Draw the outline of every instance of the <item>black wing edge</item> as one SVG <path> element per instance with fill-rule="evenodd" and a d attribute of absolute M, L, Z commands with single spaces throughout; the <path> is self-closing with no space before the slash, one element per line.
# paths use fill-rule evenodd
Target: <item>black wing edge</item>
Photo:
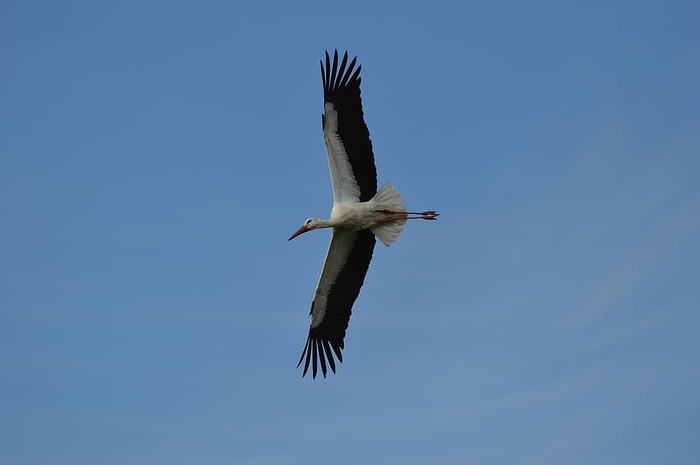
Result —
<path fill-rule="evenodd" d="M 359 294 L 369 267 L 376 241 L 374 234 L 369 230 L 358 231 L 355 242 L 344 267 L 329 292 L 324 320 L 316 327 L 310 329 L 309 335 L 298 363 L 297 368 L 304 362 L 302 377 L 306 375 L 311 365 L 312 371 L 312 379 L 316 378 L 320 364 L 322 376 L 326 378 L 328 367 L 336 374 L 336 362 L 334 358 L 334 353 L 339 364 L 343 362 L 342 351 L 344 347 L 344 340 L 352 311 L 352 307 Z"/>

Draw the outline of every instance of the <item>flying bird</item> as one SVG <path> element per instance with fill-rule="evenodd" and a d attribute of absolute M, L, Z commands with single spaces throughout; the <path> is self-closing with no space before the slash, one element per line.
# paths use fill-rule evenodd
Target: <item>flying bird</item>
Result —
<path fill-rule="evenodd" d="M 288 240 L 315 229 L 332 228 L 333 234 L 311 307 L 311 320 L 309 334 L 297 367 L 304 363 L 302 378 L 311 366 L 313 378 L 317 375 L 319 363 L 325 379 L 328 365 L 335 374 L 336 368 L 335 356 L 341 364 L 345 336 L 354 303 L 358 296 L 369 266 L 377 236 L 385 246 L 390 246 L 399 235 L 408 219 L 436 220 L 438 215 L 436 211 L 407 212 L 402 197 L 388 182 L 377 191 L 377 175 L 370 135 L 363 116 L 360 87 L 360 65 L 355 68 L 357 56 L 348 63 L 348 52 L 345 53 L 340 63 L 335 49 L 332 62 L 327 51 L 321 65 L 324 99 L 324 110 L 322 116 L 323 135 L 327 151 L 334 201 L 330 219 L 309 218 Z"/>

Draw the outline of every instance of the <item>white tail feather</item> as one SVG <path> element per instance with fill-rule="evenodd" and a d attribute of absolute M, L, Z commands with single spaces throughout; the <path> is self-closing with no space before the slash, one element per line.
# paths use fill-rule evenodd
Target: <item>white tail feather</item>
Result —
<path fill-rule="evenodd" d="M 378 207 L 396 212 L 397 211 L 404 212 L 405 208 L 403 205 L 403 199 L 399 192 L 395 190 L 391 184 L 385 183 L 370 201 L 376 203 Z M 390 246 L 398 237 L 402 231 L 406 222 L 405 218 L 396 220 L 388 221 L 374 226 L 369 229 L 378 237 L 385 246 Z"/>
<path fill-rule="evenodd" d="M 390 204 L 388 205 L 403 207 L 403 198 L 399 192 L 394 189 L 390 183 L 385 183 L 373 197 L 371 200 L 373 202 L 383 204 Z"/>
<path fill-rule="evenodd" d="M 404 227 L 406 220 L 401 220 L 384 223 L 380 225 L 374 226 L 370 228 L 373 233 L 378 237 L 385 246 L 390 246 L 398 237 L 402 231 Z"/>

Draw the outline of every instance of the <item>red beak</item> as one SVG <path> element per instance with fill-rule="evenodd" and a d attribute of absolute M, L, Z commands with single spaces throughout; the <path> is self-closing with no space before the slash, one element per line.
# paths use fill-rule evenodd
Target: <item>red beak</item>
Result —
<path fill-rule="evenodd" d="M 302 226 L 299 230 L 296 231 L 293 235 L 289 237 L 288 241 L 290 241 L 296 237 L 306 232 L 310 231 L 310 229 L 305 227 L 306 226 Z"/>

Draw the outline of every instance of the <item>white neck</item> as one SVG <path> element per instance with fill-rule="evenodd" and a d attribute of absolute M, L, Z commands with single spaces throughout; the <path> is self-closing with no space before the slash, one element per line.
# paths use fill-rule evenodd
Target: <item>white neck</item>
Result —
<path fill-rule="evenodd" d="M 318 228 L 329 228 L 334 226 L 334 224 L 332 220 L 328 219 L 323 219 L 317 218 L 316 221 L 317 219 Z"/>

